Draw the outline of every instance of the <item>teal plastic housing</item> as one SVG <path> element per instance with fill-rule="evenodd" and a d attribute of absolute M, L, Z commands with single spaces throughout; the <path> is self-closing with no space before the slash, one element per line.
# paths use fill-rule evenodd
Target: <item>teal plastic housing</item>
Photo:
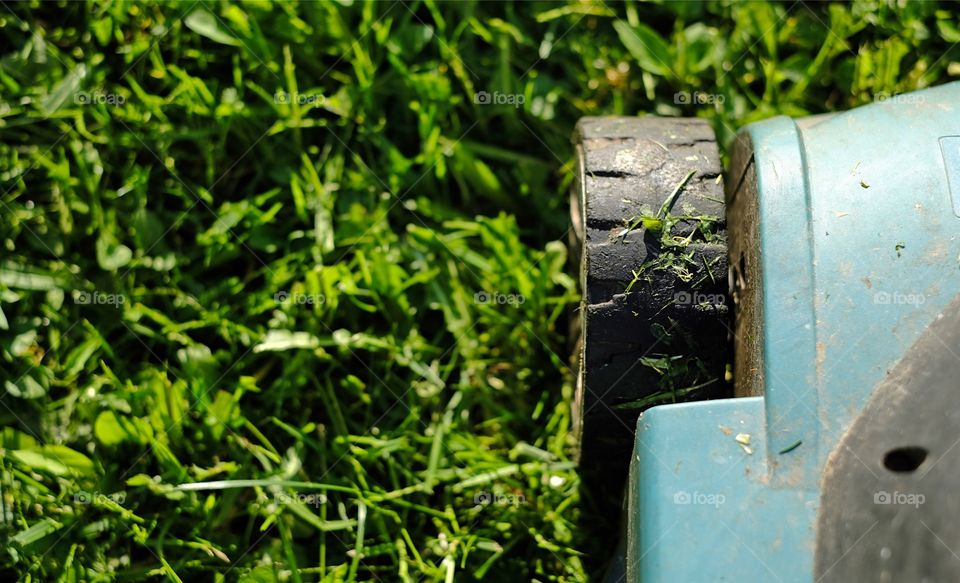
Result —
<path fill-rule="evenodd" d="M 745 127 L 753 142 L 758 195 L 760 247 L 761 325 L 763 396 L 660 406 L 647 410 L 639 420 L 628 493 L 627 581 L 651 582 L 708 581 L 755 581 L 812 582 L 820 478 L 829 455 L 883 377 L 960 290 L 960 83 L 953 83 L 862 107 L 812 124 L 781 116 Z M 862 460 L 880 469 L 883 460 Z"/>

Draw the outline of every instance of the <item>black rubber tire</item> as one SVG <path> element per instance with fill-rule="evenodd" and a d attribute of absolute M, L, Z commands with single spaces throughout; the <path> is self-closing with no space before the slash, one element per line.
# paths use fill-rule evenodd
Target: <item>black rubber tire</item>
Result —
<path fill-rule="evenodd" d="M 577 178 L 570 198 L 575 237 L 573 252 L 579 254 L 583 298 L 575 331 L 580 339 L 578 385 L 575 406 L 581 466 L 589 470 L 605 470 L 605 481 L 619 489 L 629 463 L 638 416 L 655 401 L 668 402 L 727 396 L 730 391 L 727 372 L 730 361 L 727 246 L 721 162 L 713 129 L 703 119 L 603 117 L 581 119 L 574 138 L 578 159 Z M 658 217 L 665 202 L 682 185 L 666 216 L 689 218 L 672 223 L 669 233 L 657 232 L 657 223 L 627 231 L 641 216 Z M 643 357 L 669 363 L 668 378 Z M 682 247 L 663 244 L 665 234 L 674 240 L 690 237 Z M 634 273 L 643 266 L 644 271 L 638 279 Z"/>

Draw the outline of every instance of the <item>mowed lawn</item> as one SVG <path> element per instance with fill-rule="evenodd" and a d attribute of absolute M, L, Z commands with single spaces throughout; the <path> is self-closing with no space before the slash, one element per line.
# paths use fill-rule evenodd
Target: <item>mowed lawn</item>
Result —
<path fill-rule="evenodd" d="M 616 536 L 616 516 L 600 536 L 580 526 L 597 519 L 580 495 L 574 452 L 569 324 L 579 302 L 575 259 L 568 254 L 572 127 L 583 114 L 697 116 L 710 119 L 724 145 L 744 123 L 779 114 L 799 116 L 860 105 L 960 77 L 960 29 L 956 4 L 913 3 L 553 2 L 136 2 L 4 2 L 0 8 L 0 454 L 0 572 L 5 580 L 44 581 L 156 580 L 189 581 L 581 581 L 594 571 Z"/>

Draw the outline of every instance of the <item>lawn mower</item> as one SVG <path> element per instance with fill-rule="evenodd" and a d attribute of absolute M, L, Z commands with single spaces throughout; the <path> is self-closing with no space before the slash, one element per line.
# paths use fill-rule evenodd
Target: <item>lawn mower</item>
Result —
<path fill-rule="evenodd" d="M 609 581 L 792 581 L 960 581 L 960 391 L 960 82 L 884 99 L 846 112 L 796 119 L 777 117 L 745 126 L 734 140 L 725 174 L 713 131 L 705 120 L 649 117 L 584 118 L 575 135 L 579 169 L 571 205 L 583 293 L 579 316 L 577 409 L 581 467 L 595 499 L 614 499 L 624 492 L 621 547 L 606 576 Z"/>

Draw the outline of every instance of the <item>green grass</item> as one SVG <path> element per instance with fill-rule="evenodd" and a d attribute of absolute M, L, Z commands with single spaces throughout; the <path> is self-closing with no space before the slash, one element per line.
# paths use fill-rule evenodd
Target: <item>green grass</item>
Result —
<path fill-rule="evenodd" d="M 856 106 L 883 96 L 944 82 L 960 74 L 956 5 L 909 4 L 612 3 L 588 2 L 510 4 L 417 2 L 350 3 L 184 2 L 7 3 L 0 7 L 0 237 L 0 377 L 5 382 L 0 401 L 0 573 L 30 581 L 173 580 L 579 581 L 609 543 L 583 536 L 572 446 L 567 321 L 579 298 L 566 250 L 572 126 L 581 115 L 650 113 L 709 117 L 725 144 L 743 123 L 781 113 L 800 115 Z M 478 91 L 503 104 L 475 103 Z"/>

